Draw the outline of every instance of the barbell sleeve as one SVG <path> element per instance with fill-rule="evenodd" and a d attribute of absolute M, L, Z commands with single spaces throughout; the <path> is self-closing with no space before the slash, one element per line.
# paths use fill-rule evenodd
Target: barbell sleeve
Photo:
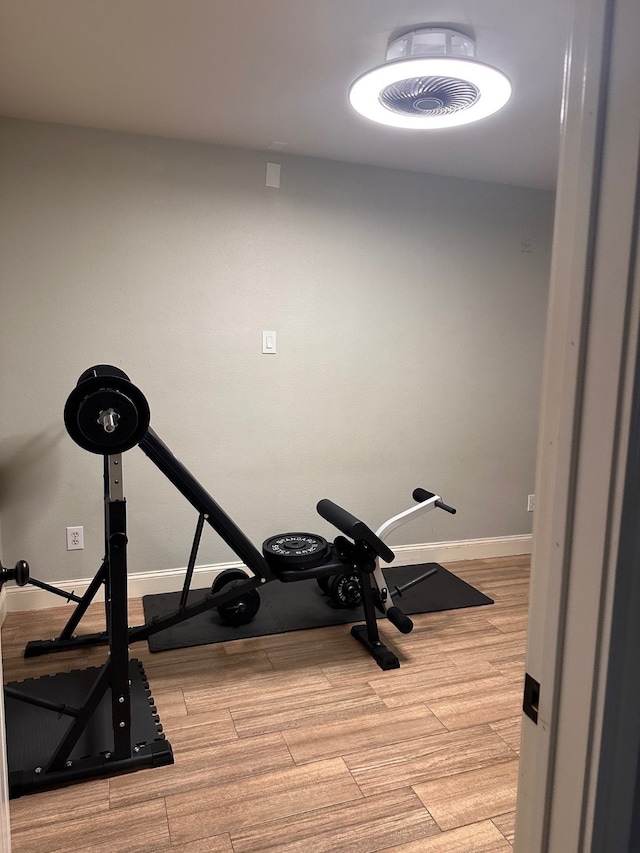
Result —
<path fill-rule="evenodd" d="M 395 586 L 393 590 L 390 594 L 392 598 L 399 596 L 401 597 L 405 591 L 431 577 L 437 573 L 438 569 L 437 568 L 433 568 L 401 586 Z"/>

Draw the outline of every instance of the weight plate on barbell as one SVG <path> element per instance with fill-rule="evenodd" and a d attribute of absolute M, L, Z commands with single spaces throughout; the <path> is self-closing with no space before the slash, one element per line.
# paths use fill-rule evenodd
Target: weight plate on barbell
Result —
<path fill-rule="evenodd" d="M 84 371 L 77 380 L 78 385 L 91 378 L 100 377 L 100 378 L 109 377 L 122 379 L 129 383 L 130 380 L 127 374 L 119 368 L 112 365 L 98 364 Z"/>
<path fill-rule="evenodd" d="M 264 542 L 262 547 L 265 558 L 270 564 L 288 568 L 303 567 L 308 568 L 318 565 L 323 562 L 330 553 L 330 546 L 326 539 L 318 535 L 300 532 L 292 532 L 271 537 Z"/>
<path fill-rule="evenodd" d="M 259 593 L 256 589 L 251 589 L 243 592 L 237 597 L 217 606 L 217 611 L 222 622 L 227 625 L 236 627 L 242 625 L 250 623 L 254 618 L 260 607 L 261 601 Z M 246 580 L 246 576 L 244 581 L 240 579 L 231 580 L 227 583 L 221 585 L 217 591 L 220 591 L 237 587 L 242 587 Z"/>
<path fill-rule="evenodd" d="M 72 391 L 67 400 L 64 411 L 64 420 L 68 433 L 75 442 L 84 449 L 97 454 L 109 455 L 124 452 L 137 445 L 147 431 L 150 419 L 150 410 L 145 397 L 139 389 L 129 381 L 117 376 L 94 376 L 83 381 Z M 112 428 L 109 432 L 102 422 L 103 415 L 113 409 L 113 421 Z"/>
<path fill-rule="evenodd" d="M 345 572 L 334 576 L 329 586 L 329 594 L 332 600 L 338 607 L 352 609 L 358 606 L 362 603 L 362 588 L 359 574 L 355 572 Z"/>
<path fill-rule="evenodd" d="M 212 584 L 210 593 L 215 594 L 227 585 L 231 581 L 235 580 L 246 581 L 249 576 L 247 573 L 239 569 L 225 569 L 217 575 Z"/>

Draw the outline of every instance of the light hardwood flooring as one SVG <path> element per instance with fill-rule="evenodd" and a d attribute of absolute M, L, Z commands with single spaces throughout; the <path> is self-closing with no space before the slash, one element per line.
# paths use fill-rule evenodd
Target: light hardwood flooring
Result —
<path fill-rule="evenodd" d="M 514 828 L 527 608 L 529 557 L 448 563 L 448 569 L 495 599 L 495 605 L 414 616 L 415 630 L 402 636 L 386 623 L 380 624 L 385 640 L 401 658 L 401 669 L 384 673 L 350 635 L 346 625 L 153 654 L 144 642 L 133 645 L 131 655 L 143 661 L 165 733 L 173 748 L 176 764 L 108 779 L 99 779 L 11 801 L 13 853 L 322 853 L 498 853 L 511 850 Z M 2 633 L 5 682 L 102 663 L 106 649 L 88 649 L 23 660 L 24 642 L 57 635 L 71 612 L 70 607 L 7 615 Z M 103 607 L 94 604 L 81 626 L 82 632 L 102 629 Z M 141 601 L 130 603 L 131 625 L 143 622 Z"/>

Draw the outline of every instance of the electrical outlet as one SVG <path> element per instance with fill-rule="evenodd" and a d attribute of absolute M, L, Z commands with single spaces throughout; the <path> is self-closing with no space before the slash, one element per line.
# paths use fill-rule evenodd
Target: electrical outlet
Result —
<path fill-rule="evenodd" d="M 83 526 L 66 527 L 66 543 L 68 551 L 84 549 L 84 545 Z"/>
<path fill-rule="evenodd" d="M 535 509 L 535 494 L 530 494 L 532 495 L 528 495 L 527 504 L 527 511 L 532 513 Z"/>

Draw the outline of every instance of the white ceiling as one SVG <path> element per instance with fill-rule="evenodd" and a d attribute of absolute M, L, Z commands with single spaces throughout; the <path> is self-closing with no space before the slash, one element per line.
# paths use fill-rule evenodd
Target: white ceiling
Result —
<path fill-rule="evenodd" d="M 0 115 L 207 142 L 263 150 L 273 141 L 287 142 L 285 152 L 397 168 L 536 187 L 554 187 L 557 158 L 563 60 L 573 0 L 264 0 L 0 0 Z M 431 23 L 459 25 L 476 34 L 478 59 L 501 68 L 512 80 L 515 95 L 500 113 L 477 124 L 439 131 L 401 131 L 371 123 L 353 112 L 346 99 L 349 85 L 358 75 L 383 61 L 389 35 Z"/>

